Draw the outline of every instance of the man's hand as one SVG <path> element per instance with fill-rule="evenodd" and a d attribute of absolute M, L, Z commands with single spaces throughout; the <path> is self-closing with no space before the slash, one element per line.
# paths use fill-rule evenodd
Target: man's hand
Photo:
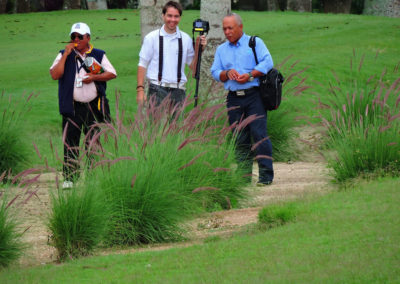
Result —
<path fill-rule="evenodd" d="M 82 82 L 86 84 L 88 84 L 94 81 L 94 78 L 93 74 L 89 73 L 88 73 L 82 78 Z"/>
<path fill-rule="evenodd" d="M 200 38 L 200 43 L 202 46 L 202 50 L 204 50 L 207 44 L 207 40 L 205 35 L 201 35 Z"/>
<path fill-rule="evenodd" d="M 137 89 L 137 99 L 136 97 L 137 103 L 138 105 L 143 106 L 147 99 L 145 95 L 144 88 L 141 87 Z"/>
<path fill-rule="evenodd" d="M 116 74 L 115 76 L 113 73 L 106 71 L 106 72 L 99 74 L 97 74 L 87 73 L 82 80 L 83 83 L 87 84 L 91 83 L 95 81 L 103 81 L 103 82 L 116 78 Z"/>
<path fill-rule="evenodd" d="M 243 84 L 247 82 L 248 82 L 248 81 L 250 77 L 251 76 L 247 73 L 245 73 L 243 74 L 238 76 L 236 80 L 238 83 Z"/>
<path fill-rule="evenodd" d="M 237 80 L 240 76 L 240 74 L 235 69 L 231 69 L 227 72 L 227 76 L 229 80 L 232 80 L 237 81 Z"/>
<path fill-rule="evenodd" d="M 64 52 L 65 56 L 67 56 L 73 51 L 76 46 L 75 43 L 69 43 L 69 44 L 65 46 L 65 50 Z"/>

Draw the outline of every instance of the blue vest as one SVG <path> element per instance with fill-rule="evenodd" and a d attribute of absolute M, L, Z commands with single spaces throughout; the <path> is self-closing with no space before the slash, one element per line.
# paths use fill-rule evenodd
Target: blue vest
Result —
<path fill-rule="evenodd" d="M 65 64 L 64 73 L 62 77 L 58 80 L 59 87 L 58 91 L 59 103 L 59 113 L 65 116 L 73 115 L 74 113 L 73 93 L 74 89 L 76 70 L 76 55 L 73 51 L 67 58 Z M 98 96 L 106 96 L 106 82 L 100 81 L 95 81 Z M 91 56 L 95 58 L 99 62 L 101 62 L 105 51 L 98 49 L 94 49 L 86 56 Z M 60 50 L 61 54 L 63 54 L 65 50 Z"/>

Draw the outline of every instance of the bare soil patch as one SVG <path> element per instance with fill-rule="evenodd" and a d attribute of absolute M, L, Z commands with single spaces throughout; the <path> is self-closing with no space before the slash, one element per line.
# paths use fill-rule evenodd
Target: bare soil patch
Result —
<path fill-rule="evenodd" d="M 190 241 L 185 243 L 156 245 L 149 247 L 116 251 L 115 249 L 95 252 L 97 254 L 124 253 L 142 250 L 157 250 L 180 246 L 186 246 L 200 241 L 211 236 L 229 234 L 246 225 L 257 222 L 258 211 L 267 204 L 281 200 L 288 200 L 301 197 L 308 193 L 323 192 L 329 190 L 329 177 L 325 163 L 316 158 L 312 162 L 274 163 L 275 179 L 272 185 L 261 187 L 256 187 L 258 168 L 254 167 L 253 182 L 248 188 L 251 197 L 241 204 L 239 209 L 216 212 L 203 215 L 187 224 L 190 234 Z M 27 229 L 22 238 L 23 242 L 27 244 L 27 248 L 19 263 L 24 266 L 38 265 L 56 261 L 58 252 L 48 243 L 50 234 L 46 225 L 50 207 L 50 192 L 55 186 L 55 175 L 50 173 L 41 175 L 38 183 L 23 196 L 19 198 L 15 206 L 18 210 L 17 215 L 22 230 Z M 32 190 L 36 192 L 26 204 L 20 204 Z"/>

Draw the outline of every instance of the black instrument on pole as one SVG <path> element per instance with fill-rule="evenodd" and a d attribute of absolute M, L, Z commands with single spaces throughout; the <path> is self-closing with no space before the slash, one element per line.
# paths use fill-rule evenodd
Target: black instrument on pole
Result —
<path fill-rule="evenodd" d="M 200 43 L 199 45 L 197 57 L 195 73 L 196 85 L 194 99 L 195 99 L 194 106 L 195 107 L 197 106 L 198 100 L 198 92 L 200 76 L 200 66 L 201 62 L 202 48 Z M 208 21 L 204 21 L 200 19 L 198 19 L 193 22 L 193 31 L 192 29 L 193 37 L 193 45 L 195 46 L 194 32 L 199 32 L 201 36 L 205 33 L 208 33 L 209 29 L 209 23 Z"/>

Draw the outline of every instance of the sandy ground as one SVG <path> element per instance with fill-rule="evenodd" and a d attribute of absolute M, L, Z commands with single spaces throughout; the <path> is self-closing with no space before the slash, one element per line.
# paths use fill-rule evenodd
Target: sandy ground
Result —
<path fill-rule="evenodd" d="M 272 185 L 261 187 L 256 186 L 258 168 L 254 167 L 253 176 L 253 183 L 249 187 L 250 199 L 240 205 L 240 209 L 217 212 L 206 214 L 192 221 L 187 225 L 190 229 L 190 242 L 175 244 L 159 245 L 138 249 L 120 250 L 122 251 L 111 250 L 99 251 L 95 254 L 120 253 L 132 252 L 145 249 L 156 250 L 179 246 L 186 246 L 198 242 L 210 236 L 228 234 L 238 230 L 243 226 L 257 222 L 257 214 L 261 207 L 269 203 L 279 200 L 295 199 L 309 193 L 326 191 L 329 187 L 329 177 L 325 163 L 315 156 L 310 162 L 274 163 L 275 179 Z M 55 174 L 42 174 L 36 186 L 28 191 L 35 192 L 26 204 L 20 204 L 28 195 L 20 196 L 16 202 L 17 214 L 21 230 L 26 230 L 21 240 L 27 244 L 27 248 L 19 263 L 24 266 L 38 265 L 56 261 L 58 252 L 48 244 L 49 234 L 46 224 L 50 205 L 49 196 L 50 188 L 54 188 Z"/>

